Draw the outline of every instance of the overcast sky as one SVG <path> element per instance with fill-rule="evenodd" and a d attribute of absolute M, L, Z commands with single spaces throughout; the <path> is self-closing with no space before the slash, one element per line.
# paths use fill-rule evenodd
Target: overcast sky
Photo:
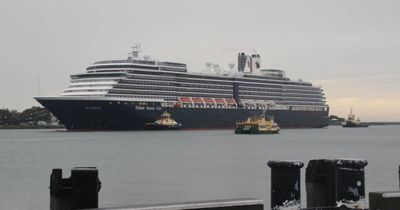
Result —
<path fill-rule="evenodd" d="M 326 93 L 327 101 L 331 108 L 331 113 L 346 117 L 351 106 L 363 121 L 400 121 L 400 1 L 383 1 L 355 0 L 351 1 L 307 0 L 246 1 L 222 0 L 162 0 L 158 1 L 146 0 L 137 1 L 131 0 L 67 0 L 63 1 L 51 0 L 0 0 L 0 74 L 0 107 L 22 110 L 38 103 L 31 98 L 36 95 L 58 95 L 69 85 L 69 74 L 84 72 L 87 65 L 98 60 L 126 58 L 132 44 L 140 42 L 144 53 L 156 59 L 188 63 L 190 71 L 204 69 L 207 61 L 218 63 L 227 69 L 227 63 L 236 61 L 237 52 L 257 53 L 261 55 L 261 67 L 283 69 L 289 78 L 309 81 L 322 86 Z"/>

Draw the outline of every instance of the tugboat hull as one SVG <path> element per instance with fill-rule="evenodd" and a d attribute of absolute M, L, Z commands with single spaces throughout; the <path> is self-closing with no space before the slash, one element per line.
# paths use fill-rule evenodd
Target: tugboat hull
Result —
<path fill-rule="evenodd" d="M 183 126 L 179 124 L 179 125 L 170 126 L 168 125 L 162 125 L 151 123 L 147 124 L 144 127 L 145 130 L 178 130 L 183 128 Z"/>
<path fill-rule="evenodd" d="M 235 129 L 235 134 L 279 134 L 279 130 L 271 131 L 272 130 L 268 131 L 260 131 L 257 129 Z"/>
<path fill-rule="evenodd" d="M 367 127 L 370 125 L 363 123 L 361 124 L 346 124 L 342 125 L 342 127 L 347 128 L 352 128 L 363 127 Z"/>

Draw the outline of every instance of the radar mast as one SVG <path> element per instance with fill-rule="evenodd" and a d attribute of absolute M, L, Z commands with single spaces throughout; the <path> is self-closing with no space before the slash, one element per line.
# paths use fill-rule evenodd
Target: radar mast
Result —
<path fill-rule="evenodd" d="M 132 46 L 132 48 L 131 46 L 132 50 L 130 54 L 132 57 L 133 58 L 138 58 L 139 56 L 139 52 L 141 52 L 140 45 L 141 44 L 136 44 Z"/>

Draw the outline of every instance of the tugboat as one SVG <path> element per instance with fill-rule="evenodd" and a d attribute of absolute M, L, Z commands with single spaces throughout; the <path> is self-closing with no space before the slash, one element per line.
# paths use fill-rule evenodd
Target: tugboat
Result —
<path fill-rule="evenodd" d="M 147 123 L 145 126 L 146 129 L 151 130 L 177 130 L 182 128 L 183 127 L 181 123 L 177 123 L 174 119 L 171 118 L 171 114 L 166 111 L 161 115 L 161 118 L 152 123 Z"/>
<path fill-rule="evenodd" d="M 355 114 L 352 113 L 352 109 L 351 109 L 347 119 L 342 125 L 342 127 L 368 127 L 369 125 L 369 124 L 361 122 L 359 118 L 358 117 L 356 121 L 356 117 Z"/>
<path fill-rule="evenodd" d="M 241 122 L 236 123 L 235 134 L 278 134 L 280 130 L 278 124 L 274 122 L 274 120 L 273 116 L 266 116 L 264 110 L 263 115 L 250 117 L 246 120 Z"/>

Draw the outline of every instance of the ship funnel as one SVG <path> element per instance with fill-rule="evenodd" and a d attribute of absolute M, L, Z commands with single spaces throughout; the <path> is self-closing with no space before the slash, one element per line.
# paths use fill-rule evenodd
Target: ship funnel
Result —
<path fill-rule="evenodd" d="M 150 56 L 148 55 L 144 55 L 143 58 L 146 62 L 147 61 L 150 59 Z"/>
<path fill-rule="evenodd" d="M 251 73 L 261 74 L 261 70 L 260 66 L 261 62 L 260 55 L 258 54 L 247 55 L 243 52 L 238 54 L 238 72 Z"/>
<path fill-rule="evenodd" d="M 245 54 L 245 53 L 242 52 L 238 54 L 238 70 L 239 72 L 243 72 L 247 73 L 251 72 L 251 58 L 250 56 Z"/>
<path fill-rule="evenodd" d="M 252 70 L 249 70 L 253 73 L 259 74 L 261 69 L 260 67 L 261 63 L 260 55 L 258 54 L 253 54 L 251 57 L 251 62 L 250 69 Z"/>

